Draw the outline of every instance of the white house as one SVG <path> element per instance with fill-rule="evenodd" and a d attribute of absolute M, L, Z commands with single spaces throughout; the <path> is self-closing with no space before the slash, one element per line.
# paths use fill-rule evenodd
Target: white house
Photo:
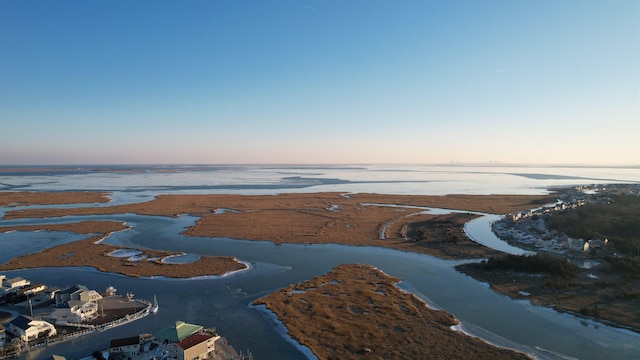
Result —
<path fill-rule="evenodd" d="M 574 251 L 585 252 L 589 250 L 589 243 L 581 239 L 568 239 L 568 245 L 569 249 Z"/>
<path fill-rule="evenodd" d="M 23 287 L 29 285 L 30 281 L 25 279 L 21 277 L 15 277 L 17 278 L 7 279 L 3 279 L 2 283 L 3 287 L 3 293 L 5 294 L 12 293 L 17 291 Z"/>
<path fill-rule="evenodd" d="M 82 323 L 90 320 L 96 317 L 98 312 L 98 306 L 95 302 L 76 300 L 69 300 L 66 306 L 56 308 L 49 316 L 56 324 L 71 322 L 69 323 Z"/>
<path fill-rule="evenodd" d="M 22 315 L 21 315 L 6 324 L 6 331 L 11 334 L 25 341 L 35 339 L 42 335 L 51 337 L 56 335 L 56 328 L 51 324 L 42 320 L 38 320 Z"/>
<path fill-rule="evenodd" d="M 23 295 L 34 295 L 47 289 L 47 286 L 43 284 L 35 284 L 33 285 L 25 286 L 21 291 Z"/>
<path fill-rule="evenodd" d="M 85 290 L 83 291 L 79 291 L 81 292 L 71 294 L 71 300 L 76 300 L 88 302 L 96 302 L 101 299 L 102 299 L 102 297 L 99 293 L 94 290 Z"/>
<path fill-rule="evenodd" d="M 607 245 L 608 241 L 608 239 L 600 239 L 596 238 L 598 239 L 592 239 L 588 241 L 590 248 L 601 248 Z"/>

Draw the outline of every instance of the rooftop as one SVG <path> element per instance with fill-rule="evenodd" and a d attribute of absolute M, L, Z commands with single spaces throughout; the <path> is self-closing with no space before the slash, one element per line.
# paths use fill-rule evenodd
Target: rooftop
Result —
<path fill-rule="evenodd" d="M 184 350 L 190 349 L 192 347 L 208 340 L 214 337 L 214 335 L 210 333 L 206 332 L 199 332 L 188 337 L 176 344 Z"/>
<path fill-rule="evenodd" d="M 138 345 L 140 342 L 139 336 L 134 336 L 136 337 L 131 337 L 111 340 L 110 344 L 110 348 L 111 348 L 134 345 Z"/>
<path fill-rule="evenodd" d="M 15 326 L 24 330 L 28 329 L 30 327 L 29 324 L 31 323 L 32 319 L 24 315 L 20 315 L 11 321 L 9 323 Z"/>
<path fill-rule="evenodd" d="M 199 325 L 192 324 L 186 323 L 182 321 L 176 321 L 174 325 L 165 328 L 153 334 L 157 338 L 168 341 L 173 342 L 177 342 L 181 341 L 186 338 L 203 329 L 203 326 Z"/>

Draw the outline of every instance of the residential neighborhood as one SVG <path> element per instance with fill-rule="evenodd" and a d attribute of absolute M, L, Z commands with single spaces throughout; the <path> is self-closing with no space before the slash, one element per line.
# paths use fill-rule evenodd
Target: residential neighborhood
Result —
<path fill-rule="evenodd" d="M 175 323 L 152 334 L 142 334 L 133 337 L 111 340 L 110 348 L 102 352 L 103 358 L 118 360 L 123 359 L 140 360 L 153 358 L 158 359 L 184 360 L 189 359 L 212 359 L 239 360 L 245 358 L 237 354 L 224 338 L 219 335 L 214 328 L 206 328 L 202 325 L 192 324 L 177 320 Z"/>
<path fill-rule="evenodd" d="M 492 223 L 492 229 L 496 236 L 502 239 L 521 247 L 533 249 L 537 251 L 578 256 L 594 249 L 603 249 L 608 246 L 612 249 L 608 239 L 604 238 L 594 238 L 590 239 L 572 238 L 565 234 L 548 228 L 545 219 L 557 213 L 577 208 L 591 203 L 612 201 L 607 196 L 598 196 L 604 191 L 613 191 L 599 186 L 578 186 L 564 191 L 560 199 L 557 203 L 536 209 L 516 212 L 505 215 L 504 219 Z"/>
<path fill-rule="evenodd" d="M 0 301 L 3 306 L 0 311 L 0 359 L 16 356 L 37 347 L 51 345 L 80 336 L 104 331 L 108 329 L 140 318 L 156 312 L 158 308 L 157 299 L 152 303 L 148 301 L 134 298 L 134 294 L 128 292 L 123 296 L 117 295 L 117 290 L 111 286 L 101 293 L 84 285 L 78 284 L 62 289 L 41 284 L 33 285 L 29 280 L 17 277 L 9 279 L 4 275 L 0 275 L 2 282 Z M 251 355 L 238 355 L 225 338 L 220 336 L 215 329 L 179 321 L 153 333 L 147 333 L 125 338 L 112 339 L 108 349 L 96 349 L 95 354 L 86 358 L 94 360 L 97 353 L 104 359 L 125 360 L 168 359 L 172 360 L 195 359 L 214 359 L 229 360 L 252 359 Z M 65 360 L 64 356 L 54 355 L 55 360 Z"/>
<path fill-rule="evenodd" d="M 139 319 L 151 313 L 157 306 L 148 301 L 134 298 L 133 293 L 128 293 L 124 296 L 117 295 L 115 288 L 109 287 L 102 294 L 95 290 L 79 284 L 62 289 L 41 284 L 32 284 L 30 280 L 18 277 L 9 279 L 4 275 L 0 275 L 2 286 L 0 293 L 0 304 L 4 305 L 0 312 L 0 358 L 14 356 L 35 347 L 54 344 L 98 331 L 101 331 Z"/>

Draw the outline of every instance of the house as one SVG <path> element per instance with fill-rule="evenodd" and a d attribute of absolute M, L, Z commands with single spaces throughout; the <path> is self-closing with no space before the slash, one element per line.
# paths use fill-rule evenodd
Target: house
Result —
<path fill-rule="evenodd" d="M 39 301 L 43 302 L 56 299 L 55 298 L 55 294 L 61 290 L 57 287 L 48 287 L 48 288 L 36 294 L 36 300 Z"/>
<path fill-rule="evenodd" d="M 102 299 L 102 295 L 100 295 L 97 291 L 93 290 L 81 290 L 83 291 L 76 292 L 71 294 L 71 300 L 75 300 L 91 302 L 96 302 L 101 299 Z"/>
<path fill-rule="evenodd" d="M 568 239 L 568 245 L 569 249 L 574 251 L 585 252 L 589 250 L 589 243 L 581 239 Z"/>
<path fill-rule="evenodd" d="M 5 294 L 10 293 L 16 292 L 23 287 L 29 285 L 30 281 L 25 279 L 21 277 L 15 277 L 17 278 L 7 279 L 3 279 L 2 283 L 4 292 Z"/>
<path fill-rule="evenodd" d="M 518 221 L 521 217 L 521 216 L 520 212 L 513 212 L 515 213 L 510 213 L 506 215 L 505 214 L 505 219 L 506 219 L 510 221 L 514 222 Z"/>
<path fill-rule="evenodd" d="M 66 304 L 55 309 L 49 316 L 56 324 L 65 323 L 82 323 L 93 319 L 97 316 L 98 310 L 98 306 L 96 302 L 77 300 L 69 300 Z"/>
<path fill-rule="evenodd" d="M 19 292 L 24 295 L 29 296 L 34 295 L 47 289 L 47 286 L 43 284 L 34 284 L 32 285 L 28 285 L 22 288 Z"/>
<path fill-rule="evenodd" d="M 21 277 L 15 277 L 17 278 L 8 279 L 4 279 L 3 282 L 3 286 L 7 288 L 16 288 L 26 286 L 30 284 L 30 281 L 25 279 Z"/>
<path fill-rule="evenodd" d="M 56 306 L 57 307 L 63 306 L 67 302 L 72 299 L 72 294 L 78 293 L 89 290 L 86 286 L 82 285 L 75 285 L 64 289 L 55 294 L 55 298 Z M 78 297 L 76 300 L 79 300 L 79 294 Z"/>
<path fill-rule="evenodd" d="M 170 355 L 179 360 L 203 359 L 212 358 L 214 354 L 216 341 L 221 338 L 218 334 L 212 331 L 200 331 L 176 343 L 171 344 L 168 348 Z"/>
<path fill-rule="evenodd" d="M 7 332 L 24 341 L 27 341 L 35 339 L 43 335 L 50 337 L 56 335 L 56 330 L 54 326 L 46 321 L 38 320 L 22 315 L 5 324 Z"/>
<path fill-rule="evenodd" d="M 555 238 L 552 240 L 553 244 L 553 249 L 558 250 L 562 250 L 568 248 L 568 243 L 566 240 L 558 239 Z"/>
<path fill-rule="evenodd" d="M 132 358 L 140 354 L 140 339 L 139 335 L 134 337 L 131 337 L 111 340 L 109 350 L 110 358 Z"/>
<path fill-rule="evenodd" d="M 553 241 L 551 240 L 547 240 L 537 239 L 535 243 L 535 246 L 538 248 L 542 248 L 549 249 L 553 247 Z"/>
<path fill-rule="evenodd" d="M 590 249 L 591 248 L 601 248 L 607 245 L 608 241 L 608 239 L 603 239 L 605 240 L 599 239 L 592 239 L 588 241 Z"/>
<path fill-rule="evenodd" d="M 191 324 L 181 321 L 176 321 L 175 324 L 164 328 L 152 335 L 164 343 L 175 343 L 179 342 L 192 335 L 202 330 L 203 326 L 199 325 Z"/>

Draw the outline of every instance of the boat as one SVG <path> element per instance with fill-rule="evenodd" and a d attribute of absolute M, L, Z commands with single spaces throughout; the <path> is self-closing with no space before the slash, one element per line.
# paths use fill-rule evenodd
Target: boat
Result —
<path fill-rule="evenodd" d="M 157 312 L 159 308 L 157 300 L 156 295 L 154 295 L 154 300 L 153 305 L 150 310 L 151 313 L 157 313 Z"/>

